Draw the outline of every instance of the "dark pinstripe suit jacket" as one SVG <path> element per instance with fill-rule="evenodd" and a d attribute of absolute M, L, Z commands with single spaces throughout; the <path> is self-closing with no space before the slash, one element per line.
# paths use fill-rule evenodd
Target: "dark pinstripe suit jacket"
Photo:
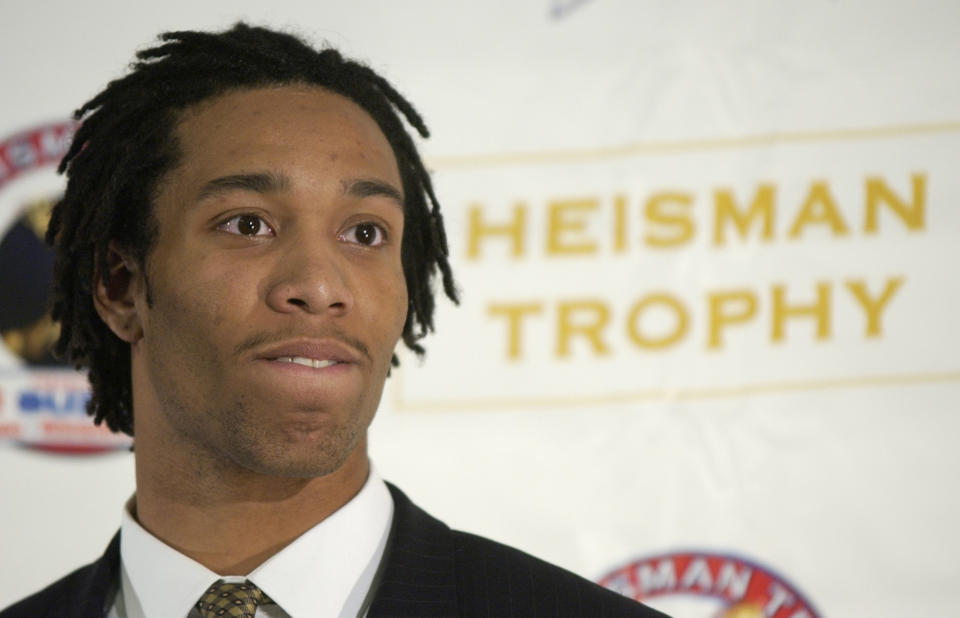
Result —
<path fill-rule="evenodd" d="M 397 488 L 388 484 L 395 503 L 395 513 L 388 544 L 377 578 L 368 614 L 369 618 L 407 617 L 428 618 L 476 617 L 495 618 L 566 617 L 593 618 L 665 618 L 662 614 L 522 552 L 477 536 L 452 530 L 416 506 Z M 74 572 L 43 590 L 0 612 L 0 618 L 103 618 L 119 579 L 119 532 L 99 560 Z"/>

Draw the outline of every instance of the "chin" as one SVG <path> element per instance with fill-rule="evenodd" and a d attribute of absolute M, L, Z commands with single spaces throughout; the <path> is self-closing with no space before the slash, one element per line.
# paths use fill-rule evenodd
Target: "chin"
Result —
<path fill-rule="evenodd" d="M 343 463 L 290 460 L 283 462 L 273 462 L 259 467 L 253 471 L 262 475 L 293 479 L 311 479 L 326 476 L 335 472 L 342 467 Z"/>
<path fill-rule="evenodd" d="M 260 474 L 288 478 L 315 478 L 329 475 L 342 468 L 349 458 L 360 446 L 362 432 L 341 430 L 333 432 L 313 432 L 286 434 L 283 440 L 269 442 L 261 439 L 236 450 L 239 465 Z"/>

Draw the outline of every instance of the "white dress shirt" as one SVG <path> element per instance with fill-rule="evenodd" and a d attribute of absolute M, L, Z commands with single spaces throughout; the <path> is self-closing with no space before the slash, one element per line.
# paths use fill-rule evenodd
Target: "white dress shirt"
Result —
<path fill-rule="evenodd" d="M 194 606 L 208 588 L 220 578 L 239 582 L 248 578 L 276 603 L 258 607 L 256 618 L 355 618 L 361 609 L 383 555 L 393 515 L 393 502 L 386 485 L 372 467 L 368 479 L 358 494 L 342 507 L 245 576 L 222 577 L 162 542 L 144 529 L 125 507 L 121 527 L 121 581 L 108 618 L 172 618 L 200 616 Z"/>

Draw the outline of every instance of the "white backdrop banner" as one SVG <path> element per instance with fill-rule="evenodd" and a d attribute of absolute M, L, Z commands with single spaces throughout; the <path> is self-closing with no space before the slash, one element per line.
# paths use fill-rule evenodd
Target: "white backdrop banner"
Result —
<path fill-rule="evenodd" d="M 41 241 L 50 207 L 63 187 L 53 169 L 72 133 L 69 112 L 122 71 L 134 52 L 165 29 L 224 28 L 240 18 L 293 30 L 318 43 L 326 40 L 384 73 L 422 112 L 435 136 L 421 145 L 443 206 L 462 304 L 441 303 L 425 361 L 406 355 L 389 382 L 371 434 L 371 455 L 381 474 L 449 524 L 507 542 L 679 617 L 953 616 L 960 501 L 948 478 L 960 462 L 954 443 L 960 403 L 960 283 L 949 265 L 960 258 L 960 177 L 953 168 L 960 145 L 959 8 L 943 2 L 733 2 L 586 0 L 360 2 L 192 3 L 178 0 L 142 7 L 54 2 L 42 12 L 21 0 L 0 5 L 0 74 L 7 85 L 0 106 L 0 545 L 0 607 L 97 556 L 119 523 L 121 505 L 134 489 L 129 441 L 94 427 L 84 415 L 85 378 L 48 356 L 55 331 L 45 313 L 51 260 Z"/>

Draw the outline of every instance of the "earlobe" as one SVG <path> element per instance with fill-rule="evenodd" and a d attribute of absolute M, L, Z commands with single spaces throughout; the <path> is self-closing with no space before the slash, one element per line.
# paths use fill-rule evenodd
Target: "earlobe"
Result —
<path fill-rule="evenodd" d="M 108 276 L 103 278 L 98 268 L 95 273 L 93 301 L 97 312 L 110 329 L 122 340 L 132 344 L 142 338 L 143 331 L 136 301 L 136 297 L 143 281 L 141 270 L 133 259 L 111 241 L 107 256 Z"/>

